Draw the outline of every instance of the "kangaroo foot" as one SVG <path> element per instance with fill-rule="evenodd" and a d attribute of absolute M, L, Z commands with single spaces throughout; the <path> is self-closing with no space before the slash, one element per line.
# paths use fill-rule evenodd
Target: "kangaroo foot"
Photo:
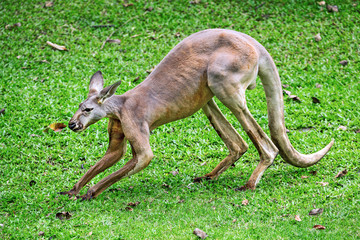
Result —
<path fill-rule="evenodd" d="M 74 196 L 78 193 L 73 189 L 72 189 L 69 191 L 59 192 L 58 194 L 64 195 L 68 195 L 70 197 Z"/>
<path fill-rule="evenodd" d="M 245 185 L 235 189 L 235 191 L 242 191 L 251 190 L 255 190 L 255 186 L 251 186 L 250 184 L 245 184 Z"/>
<path fill-rule="evenodd" d="M 204 181 L 204 180 L 209 181 L 214 179 L 209 176 L 204 175 L 206 176 L 198 177 L 194 178 L 193 181 L 194 183 L 198 183 Z"/>
<path fill-rule="evenodd" d="M 94 192 L 90 190 L 88 190 L 87 193 L 79 197 L 80 199 L 81 197 L 81 201 L 89 201 L 94 198 Z"/>

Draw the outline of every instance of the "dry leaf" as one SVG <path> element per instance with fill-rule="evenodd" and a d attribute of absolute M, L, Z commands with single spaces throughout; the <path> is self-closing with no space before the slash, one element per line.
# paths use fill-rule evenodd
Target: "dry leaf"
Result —
<path fill-rule="evenodd" d="M 42 231 L 41 230 L 38 234 L 38 236 L 43 236 L 45 233 Z"/>
<path fill-rule="evenodd" d="M 153 11 L 154 8 L 153 7 L 149 7 L 144 10 L 150 12 Z"/>
<path fill-rule="evenodd" d="M 132 36 L 130 37 L 133 38 L 140 36 L 140 34 L 136 34 Z"/>
<path fill-rule="evenodd" d="M 316 83 L 315 87 L 316 85 L 316 88 L 322 88 L 322 85 L 318 83 Z"/>
<path fill-rule="evenodd" d="M 301 179 L 305 179 L 309 177 L 310 176 L 301 176 Z"/>
<path fill-rule="evenodd" d="M 312 98 L 312 102 L 316 104 L 319 104 L 320 102 L 320 100 L 319 99 L 315 97 L 310 97 Z"/>
<path fill-rule="evenodd" d="M 203 166 L 207 164 L 207 162 L 203 162 L 202 164 L 201 162 L 201 166 Z"/>
<path fill-rule="evenodd" d="M 291 92 L 286 90 L 283 90 L 283 91 L 286 95 L 291 96 Z"/>
<path fill-rule="evenodd" d="M 233 218 L 232 223 L 234 223 L 238 220 L 236 219 L 234 219 Z"/>
<path fill-rule="evenodd" d="M 110 39 L 106 40 L 106 42 L 111 43 L 120 44 L 121 42 L 121 40 L 117 39 Z"/>
<path fill-rule="evenodd" d="M 48 132 L 49 129 L 53 130 L 55 132 L 59 132 L 63 130 L 63 129 L 67 127 L 65 124 L 61 123 L 53 123 L 51 124 L 46 128 L 42 131 L 47 132 Z"/>
<path fill-rule="evenodd" d="M 89 236 L 93 235 L 92 234 L 92 231 L 88 233 Z"/>
<path fill-rule="evenodd" d="M 203 231 L 198 228 L 195 228 L 194 232 L 193 230 L 193 234 L 194 234 L 200 238 L 203 239 L 205 239 L 208 235 Z"/>
<path fill-rule="evenodd" d="M 339 178 L 344 176 L 349 172 L 345 169 L 341 171 L 335 176 L 335 178 Z"/>
<path fill-rule="evenodd" d="M 126 7 L 133 6 L 135 4 L 131 3 L 124 3 L 123 6 Z"/>
<path fill-rule="evenodd" d="M 6 114 L 5 113 L 5 108 L 4 108 L 0 110 L 0 115 Z"/>
<path fill-rule="evenodd" d="M 318 182 L 316 183 L 322 185 L 320 186 L 325 186 L 329 184 L 328 182 Z"/>
<path fill-rule="evenodd" d="M 341 130 L 347 130 L 347 127 L 345 126 L 339 126 L 338 129 Z"/>
<path fill-rule="evenodd" d="M 360 129 L 359 129 L 354 132 L 356 133 L 360 133 Z"/>
<path fill-rule="evenodd" d="M 55 49 L 62 51 L 68 51 L 65 46 L 61 46 L 53 43 L 49 41 L 46 42 L 46 43 Z"/>
<path fill-rule="evenodd" d="M 322 37 L 321 39 L 320 33 L 316 34 L 314 37 L 315 41 L 319 42 L 320 40 L 321 42 Z"/>
<path fill-rule="evenodd" d="M 319 230 L 323 230 L 326 228 L 324 226 L 320 225 L 315 225 L 312 227 Z"/>
<path fill-rule="evenodd" d="M 202 1 L 200 0 L 193 0 L 188 3 L 192 4 L 198 4 Z"/>
<path fill-rule="evenodd" d="M 298 96 L 294 95 L 290 95 L 289 98 L 295 101 L 301 102 L 300 98 Z"/>
<path fill-rule="evenodd" d="M 175 37 L 180 37 L 181 35 L 178 31 L 176 34 L 175 32 Z"/>
<path fill-rule="evenodd" d="M 290 86 L 287 84 L 283 84 L 282 87 L 284 88 L 288 88 Z"/>
<path fill-rule="evenodd" d="M 138 75 L 133 81 L 134 82 L 138 81 L 140 78 Z"/>
<path fill-rule="evenodd" d="M 177 171 L 171 171 L 173 172 L 169 172 L 174 176 L 175 176 L 179 174 L 179 172 Z"/>
<path fill-rule="evenodd" d="M 130 202 L 126 205 L 129 206 L 136 206 L 140 204 L 140 202 L 138 201 L 136 202 L 132 203 L 134 202 Z"/>
<path fill-rule="evenodd" d="M 19 55 L 15 58 L 19 59 L 23 56 Z"/>
<path fill-rule="evenodd" d="M 246 199 L 242 201 L 242 205 L 246 205 L 244 206 L 248 205 L 249 201 Z"/>
<path fill-rule="evenodd" d="M 133 211 L 133 208 L 129 207 L 126 207 L 125 210 L 129 211 Z"/>
<path fill-rule="evenodd" d="M 182 200 L 178 201 L 178 203 L 182 203 L 185 202 L 185 199 L 180 199 Z"/>
<path fill-rule="evenodd" d="M 60 213 L 56 213 L 56 218 L 60 219 L 61 220 L 65 219 L 69 219 L 71 218 L 71 214 L 68 212 L 58 212 Z"/>
<path fill-rule="evenodd" d="M 53 7 L 54 3 L 50 1 L 49 1 L 45 3 L 45 7 Z"/>
<path fill-rule="evenodd" d="M 295 220 L 301 222 L 299 221 L 303 221 L 301 220 L 299 215 L 295 215 Z"/>
<path fill-rule="evenodd" d="M 321 1 L 317 3 L 319 4 L 318 5 L 322 6 L 326 4 L 326 2 L 325 1 Z"/>
<path fill-rule="evenodd" d="M 337 6 L 335 5 L 327 5 L 326 7 L 329 12 L 338 12 L 339 11 Z"/>
<path fill-rule="evenodd" d="M 13 24 L 12 25 L 10 24 L 6 25 L 5 28 L 6 29 L 11 29 L 16 27 L 20 27 L 21 25 L 21 23 L 17 23 Z"/>
<path fill-rule="evenodd" d="M 322 213 L 323 213 L 323 208 L 319 208 L 315 209 L 312 209 L 309 213 L 309 215 L 318 215 Z"/>
<path fill-rule="evenodd" d="M 343 60 L 339 62 L 341 65 L 345 66 L 349 63 L 348 62 L 347 60 Z"/>

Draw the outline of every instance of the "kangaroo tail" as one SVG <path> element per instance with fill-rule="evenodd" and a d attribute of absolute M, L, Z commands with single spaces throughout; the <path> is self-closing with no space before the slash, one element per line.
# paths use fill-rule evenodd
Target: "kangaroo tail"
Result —
<path fill-rule="evenodd" d="M 282 88 L 280 78 L 274 62 L 270 55 L 265 48 L 261 47 L 261 53 L 259 65 L 259 75 L 265 90 L 268 112 L 269 127 L 272 140 L 279 150 L 279 153 L 284 160 L 294 166 L 303 168 L 311 166 L 317 163 L 330 149 L 334 143 L 333 139 L 328 145 L 321 150 L 315 153 L 306 155 L 300 153 L 294 149 L 289 140 L 286 133 L 284 117 L 284 108 Z"/>

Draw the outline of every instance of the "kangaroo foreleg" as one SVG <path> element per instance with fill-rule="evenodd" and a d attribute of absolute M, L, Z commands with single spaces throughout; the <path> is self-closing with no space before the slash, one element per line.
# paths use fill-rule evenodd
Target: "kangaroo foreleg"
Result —
<path fill-rule="evenodd" d="M 72 196 L 73 195 L 77 195 L 82 188 L 94 177 L 108 168 L 112 166 L 122 158 L 126 151 L 126 140 L 119 121 L 113 119 L 109 119 L 108 129 L 109 137 L 109 145 L 106 154 L 102 158 L 102 159 L 89 169 L 85 174 L 74 186 L 70 191 L 65 192 L 61 192 L 60 194 Z"/>
<path fill-rule="evenodd" d="M 213 171 L 209 173 L 202 177 L 195 178 L 194 181 L 197 182 L 201 181 L 203 179 L 217 179 L 221 173 L 225 171 L 243 155 L 247 151 L 248 147 L 246 143 L 237 132 L 234 128 L 227 120 L 212 98 L 202 109 L 205 114 L 216 131 L 227 147 L 229 151 L 229 155 L 224 159 L 215 167 Z"/>
<path fill-rule="evenodd" d="M 128 177 L 140 171 L 150 164 L 150 162 L 153 157 L 149 142 L 149 132 L 147 128 L 139 129 L 134 125 L 126 127 L 129 131 L 125 132 L 126 136 L 130 143 L 132 150 L 133 155 L 132 159 L 125 164 L 122 168 L 115 172 L 104 178 L 99 182 L 95 185 L 90 188 L 85 195 L 81 196 L 83 200 L 89 200 L 97 196 L 107 188 L 118 181 L 126 177 Z"/>

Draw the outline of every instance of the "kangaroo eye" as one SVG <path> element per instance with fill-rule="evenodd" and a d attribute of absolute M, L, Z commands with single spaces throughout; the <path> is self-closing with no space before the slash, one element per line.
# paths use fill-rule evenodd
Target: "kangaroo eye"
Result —
<path fill-rule="evenodd" d="M 85 108 L 84 110 L 85 112 L 89 112 L 93 110 L 93 108 Z"/>

